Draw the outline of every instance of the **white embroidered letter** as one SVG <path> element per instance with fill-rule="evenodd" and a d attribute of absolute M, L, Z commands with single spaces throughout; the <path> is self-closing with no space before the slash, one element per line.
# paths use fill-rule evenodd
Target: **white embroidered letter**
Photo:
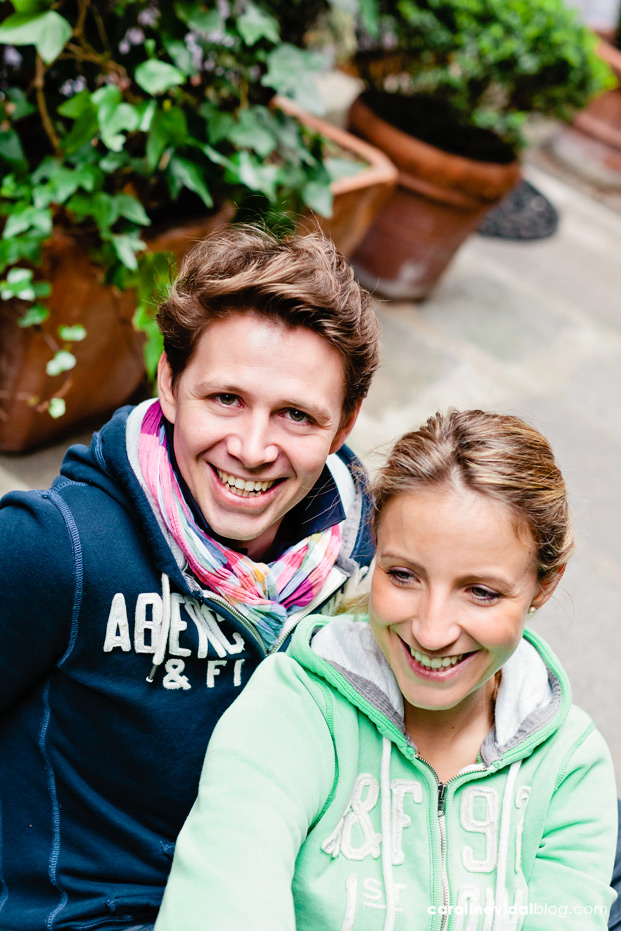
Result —
<path fill-rule="evenodd" d="M 171 659 L 165 663 L 166 674 L 163 680 L 163 684 L 166 689 L 173 690 L 181 689 L 186 690 L 192 688 L 186 676 L 182 674 L 185 667 L 184 661 L 176 659 Z"/>
<path fill-rule="evenodd" d="M 160 630 L 162 617 L 162 600 L 160 595 L 156 593 L 141 593 L 138 597 L 136 605 L 134 640 L 134 648 L 136 653 L 155 653 L 157 641 L 157 634 Z M 149 630 L 149 643 L 145 643 L 145 634 Z M 150 608 L 150 619 L 148 619 L 148 608 Z"/>
<path fill-rule="evenodd" d="M 495 789 L 470 786 L 465 789 L 462 797 L 460 814 L 462 826 L 468 831 L 483 834 L 485 838 L 485 856 L 481 859 L 475 859 L 473 847 L 464 846 L 462 850 L 462 861 L 465 868 L 472 872 L 490 872 L 495 868 L 497 859 L 498 799 Z M 484 816 L 480 818 L 475 818 L 475 806 L 479 807 L 484 805 Z"/>
<path fill-rule="evenodd" d="M 376 805 L 379 794 L 379 783 L 372 775 L 364 773 L 357 777 L 349 805 L 334 831 L 320 846 L 323 851 L 335 857 L 341 852 L 349 860 L 363 860 L 369 855 L 376 859 L 380 857 L 380 845 L 382 838 L 380 833 L 375 832 L 369 813 Z M 362 833 L 363 841 L 359 846 L 355 846 L 352 840 L 352 834 L 357 825 L 359 829 L 358 834 Z"/>
<path fill-rule="evenodd" d="M 207 664 L 207 671 L 206 684 L 208 688 L 213 688 L 215 683 L 215 676 L 220 675 L 220 667 L 228 665 L 226 660 L 210 660 Z"/>
<path fill-rule="evenodd" d="M 170 628 L 169 639 L 169 651 L 172 656 L 190 656 L 192 650 L 179 646 L 179 634 L 183 631 L 187 629 L 187 622 L 181 618 L 180 611 L 180 607 L 184 602 L 184 597 L 177 593 L 173 593 L 170 600 L 171 606 Z"/>
<path fill-rule="evenodd" d="M 410 826 L 412 822 L 411 817 L 404 812 L 404 801 L 406 795 L 411 795 L 415 803 L 422 803 L 422 791 L 421 784 L 415 780 L 397 780 L 392 781 L 391 785 L 392 797 L 392 862 L 396 865 L 404 862 L 405 856 L 402 847 L 402 841 L 403 829 Z"/>
<path fill-rule="evenodd" d="M 117 593 L 113 598 L 107 624 L 105 640 L 103 648 L 103 652 L 110 652 L 117 647 L 126 652 L 131 652 L 131 645 L 126 605 L 124 597 L 122 593 Z"/>

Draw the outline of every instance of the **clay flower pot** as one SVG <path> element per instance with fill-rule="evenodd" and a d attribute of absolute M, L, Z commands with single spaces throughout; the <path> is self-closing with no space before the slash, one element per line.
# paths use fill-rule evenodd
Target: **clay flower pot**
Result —
<path fill-rule="evenodd" d="M 596 50 L 598 55 L 609 64 L 620 84 L 597 97 L 575 117 L 571 125 L 560 132 L 552 142 L 552 148 L 557 156 L 579 174 L 591 181 L 608 186 L 621 189 L 621 51 L 602 37 Z"/>
<path fill-rule="evenodd" d="M 19 313 L 14 301 L 0 302 L 0 452 L 20 452 L 40 446 L 95 418 L 102 420 L 134 394 L 145 378 L 143 354 L 144 335 L 133 328 L 132 319 L 136 304 L 134 291 L 121 291 L 103 283 L 103 269 L 92 262 L 83 246 L 72 236 L 58 229 L 44 248 L 43 276 L 53 285 L 48 304 L 51 315 L 42 325 L 23 329 L 15 326 Z M 171 252 L 179 256 L 194 242 L 216 226 L 231 219 L 233 208 L 227 205 L 226 209 L 216 214 L 177 226 L 146 240 L 151 250 Z M 76 366 L 69 373 L 53 376 L 46 374 L 46 364 L 55 353 L 50 344 L 59 321 L 67 325 L 82 324 L 87 330 L 87 339 L 72 344 L 71 349 L 77 360 Z M 64 397 L 68 412 L 58 420 L 49 416 L 45 401 L 53 396 Z"/>
<path fill-rule="evenodd" d="M 350 126 L 353 131 L 383 151 L 398 168 L 399 183 L 394 195 L 379 212 L 368 234 L 352 257 L 352 262 L 363 285 L 388 297 L 419 300 L 428 296 L 461 244 L 479 225 L 484 215 L 516 185 L 520 178 L 519 163 L 502 164 L 477 161 L 444 152 L 392 126 L 375 113 L 359 97 L 350 109 Z"/>

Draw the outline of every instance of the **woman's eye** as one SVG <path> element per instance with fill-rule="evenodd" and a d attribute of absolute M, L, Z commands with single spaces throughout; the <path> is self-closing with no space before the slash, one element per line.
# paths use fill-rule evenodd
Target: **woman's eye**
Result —
<path fill-rule="evenodd" d="M 300 410 L 296 409 L 288 409 L 286 413 L 289 419 L 296 423 L 303 423 L 309 421 L 309 416 L 304 412 Z"/>
<path fill-rule="evenodd" d="M 394 583 L 402 585 L 407 584 L 411 582 L 416 581 L 417 577 L 413 571 L 399 568 L 392 568 L 387 570 L 387 574 Z"/>
<path fill-rule="evenodd" d="M 492 603 L 498 601 L 502 596 L 500 593 L 482 586 L 471 586 L 470 590 L 477 601 L 484 603 Z"/>

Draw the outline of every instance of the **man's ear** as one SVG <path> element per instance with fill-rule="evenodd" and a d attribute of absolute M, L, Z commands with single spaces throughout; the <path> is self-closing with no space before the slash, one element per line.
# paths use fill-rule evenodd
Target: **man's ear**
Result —
<path fill-rule="evenodd" d="M 566 566 L 562 566 L 544 582 L 540 584 L 539 591 L 531 603 L 531 607 L 538 609 L 542 607 L 552 596 L 565 572 Z"/>
<path fill-rule="evenodd" d="M 159 359 L 157 375 L 158 395 L 161 408 L 164 415 L 169 422 L 174 424 L 176 411 L 176 396 L 173 387 L 173 382 L 172 371 L 167 359 L 166 354 L 163 352 Z"/>
<path fill-rule="evenodd" d="M 336 452 L 345 442 L 355 424 L 359 414 L 362 402 L 361 400 L 356 406 L 353 411 L 344 418 L 334 438 L 330 447 L 330 454 Z"/>

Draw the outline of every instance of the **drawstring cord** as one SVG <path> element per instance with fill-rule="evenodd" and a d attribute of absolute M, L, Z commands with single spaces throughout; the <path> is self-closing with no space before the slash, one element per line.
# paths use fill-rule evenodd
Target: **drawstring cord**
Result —
<path fill-rule="evenodd" d="M 145 681 L 152 683 L 158 668 L 162 663 L 166 654 L 170 628 L 171 609 L 170 600 L 170 581 L 166 573 L 162 573 L 162 617 L 160 630 L 160 634 L 151 669 Z"/>
<path fill-rule="evenodd" d="M 393 931 L 396 911 L 395 891 L 393 879 L 392 860 L 391 790 L 390 777 L 391 743 L 389 739 L 384 736 L 382 748 L 381 771 L 381 812 L 382 834 L 382 864 L 386 901 L 386 916 L 384 926 L 384 931 Z"/>

